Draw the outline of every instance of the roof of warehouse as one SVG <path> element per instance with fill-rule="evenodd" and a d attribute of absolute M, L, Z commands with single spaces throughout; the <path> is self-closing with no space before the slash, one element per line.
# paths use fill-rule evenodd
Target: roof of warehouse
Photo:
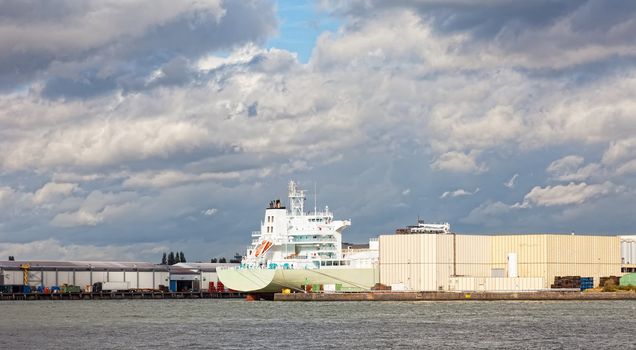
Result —
<path fill-rule="evenodd" d="M 0 261 L 0 268 L 11 269 L 19 269 L 21 264 L 29 264 L 31 268 L 60 269 L 99 269 L 120 270 L 124 269 L 137 270 L 168 270 L 168 266 L 154 264 L 146 262 L 126 262 L 104 261 Z"/>
<path fill-rule="evenodd" d="M 232 263 L 176 263 L 171 269 L 171 273 L 175 267 L 179 268 L 195 270 L 199 270 L 203 272 L 216 272 L 217 267 L 232 267 L 237 266 L 240 264 Z"/>

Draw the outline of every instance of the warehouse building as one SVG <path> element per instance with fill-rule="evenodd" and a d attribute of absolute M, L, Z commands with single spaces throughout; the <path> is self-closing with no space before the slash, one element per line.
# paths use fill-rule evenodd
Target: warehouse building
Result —
<path fill-rule="evenodd" d="M 27 284 L 33 287 L 41 286 L 50 288 L 54 286 L 71 285 L 78 286 L 84 289 L 98 282 L 125 282 L 129 289 L 160 289 L 161 285 L 168 287 L 172 291 L 194 291 L 209 290 L 211 281 L 215 289 L 218 285 L 217 267 L 231 267 L 239 264 L 209 263 L 181 263 L 170 266 L 166 265 L 159 265 L 146 262 L 114 262 L 92 261 L 0 261 L 0 285 L 23 285 L 24 267 L 28 269 L 28 279 Z"/>
<path fill-rule="evenodd" d="M 40 286 L 47 287 L 67 285 L 79 286 L 83 288 L 98 282 L 127 282 L 130 289 L 158 289 L 160 285 L 167 285 L 169 280 L 169 267 L 164 265 L 157 265 L 145 262 L 114 262 L 92 261 L 0 261 L 0 285 L 23 284 L 24 268 L 28 266 L 28 279 L 27 284 L 35 287 Z"/>
<path fill-rule="evenodd" d="M 218 281 L 217 268 L 222 267 L 230 267 L 237 266 L 240 264 L 228 263 L 178 263 L 170 267 L 170 291 L 179 291 L 190 290 L 194 291 L 207 290 L 216 290 L 219 286 Z"/>
<path fill-rule="evenodd" d="M 98 282 L 125 282 L 129 289 L 159 289 L 161 285 L 167 286 L 172 291 L 193 291 L 208 290 L 212 281 L 214 288 L 218 287 L 217 267 L 231 267 L 239 264 L 209 263 L 181 263 L 170 266 L 166 265 L 159 265 L 146 262 L 63 261 L 0 261 L 0 285 L 22 285 L 24 281 L 24 268 L 27 268 L 28 278 L 27 284 L 33 287 L 41 286 L 50 288 L 54 286 L 72 285 L 84 288 Z"/>
<path fill-rule="evenodd" d="M 487 236 L 451 234 L 401 234 L 380 236 L 380 283 L 390 286 L 403 286 L 404 289 L 426 291 L 479 290 L 532 290 L 549 288 L 556 276 L 572 276 L 593 277 L 595 285 L 599 285 L 600 277 L 621 275 L 621 247 L 619 237 L 545 234 Z"/>

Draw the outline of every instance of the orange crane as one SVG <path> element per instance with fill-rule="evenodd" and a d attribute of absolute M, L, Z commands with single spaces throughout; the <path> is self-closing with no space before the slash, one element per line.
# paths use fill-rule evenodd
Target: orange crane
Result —
<path fill-rule="evenodd" d="M 28 285 L 29 275 L 30 264 L 21 264 L 20 266 L 20 270 L 21 268 L 23 272 L 23 285 Z"/>

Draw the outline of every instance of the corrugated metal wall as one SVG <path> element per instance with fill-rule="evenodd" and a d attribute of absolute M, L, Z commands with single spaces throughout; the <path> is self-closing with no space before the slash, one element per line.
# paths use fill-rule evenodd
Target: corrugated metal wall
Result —
<path fill-rule="evenodd" d="M 461 276 L 466 276 L 491 277 L 491 253 L 492 249 L 491 244 L 491 236 L 456 235 L 456 275 Z"/>
<path fill-rule="evenodd" d="M 438 290 L 437 275 L 437 252 L 436 235 L 386 235 L 380 237 L 380 251 L 379 255 L 380 263 L 380 283 L 387 285 L 402 283 L 412 290 Z"/>
<path fill-rule="evenodd" d="M 620 242 L 618 237 L 568 235 L 550 235 L 546 234 L 483 236 L 454 235 L 413 234 L 415 235 L 388 235 L 380 237 L 380 283 L 387 285 L 404 283 L 409 289 L 427 291 L 451 288 L 451 278 L 454 270 L 458 276 L 490 277 L 493 269 L 502 269 L 508 277 L 508 266 L 507 257 L 509 253 L 516 253 L 518 276 L 525 278 L 540 278 L 544 288 L 549 288 L 556 276 L 572 275 L 586 277 L 594 277 L 596 286 L 601 276 L 620 275 Z M 455 266 L 452 262 L 455 254 Z"/>
<path fill-rule="evenodd" d="M 108 282 L 123 282 L 124 280 L 124 272 L 118 271 L 109 271 L 108 274 Z"/>
<path fill-rule="evenodd" d="M 49 287 L 56 285 L 61 286 L 65 284 L 79 286 L 83 288 L 91 283 L 91 271 L 63 271 L 47 270 L 43 271 L 35 270 L 30 273 L 32 277 L 30 284 L 34 286 L 42 285 Z M 130 288 L 154 288 L 158 289 L 158 285 L 167 285 L 169 276 L 168 271 L 158 271 L 154 272 L 154 287 L 153 284 L 153 272 L 149 271 L 139 271 L 139 286 L 137 286 L 137 271 L 126 271 L 125 275 L 125 279 L 130 282 Z M 92 271 L 92 282 L 124 281 L 124 271 Z M 22 271 L 11 271 L 3 271 L 4 279 L 4 284 L 22 284 Z M 42 281 L 39 280 L 42 276 Z"/>
<path fill-rule="evenodd" d="M 135 289 L 138 288 L 137 277 L 138 277 L 137 272 L 133 271 L 126 271 L 124 275 L 125 279 L 123 280 L 129 282 L 129 286 L 131 289 Z"/>
<path fill-rule="evenodd" d="M 139 284 L 138 288 L 145 289 L 152 289 L 154 288 L 153 283 L 153 272 L 143 271 L 139 273 Z"/>
<path fill-rule="evenodd" d="M 546 235 L 500 235 L 491 237 L 492 246 L 491 256 L 492 268 L 497 268 L 504 269 L 506 277 L 509 275 L 507 257 L 509 253 L 517 253 L 517 267 L 519 277 L 544 277 L 547 272 L 547 268 L 545 264 L 547 251 L 546 250 Z"/>
<path fill-rule="evenodd" d="M 162 272 L 156 272 L 155 279 L 155 288 L 158 289 L 160 284 L 161 285 L 168 286 L 169 284 L 169 272 L 165 272 L 161 271 Z"/>
<path fill-rule="evenodd" d="M 547 285 L 554 283 L 554 276 L 571 276 L 594 277 L 595 286 L 598 286 L 600 277 L 607 276 L 620 276 L 621 272 L 620 239 L 616 237 L 588 236 L 562 235 L 546 235 L 547 245 L 547 259 L 546 263 L 547 267 L 547 272 L 545 276 Z"/>
<path fill-rule="evenodd" d="M 75 276 L 75 281 L 74 285 L 80 286 L 82 289 L 86 287 L 85 286 L 93 284 L 91 282 L 91 278 L 90 271 L 76 271 Z"/>
<path fill-rule="evenodd" d="M 435 283 L 430 290 L 449 290 L 449 278 L 454 272 L 454 255 L 453 251 L 454 244 L 453 235 L 430 235 L 436 238 L 431 240 L 436 246 L 436 256 L 437 258 L 435 262 L 436 268 L 436 276 Z"/>

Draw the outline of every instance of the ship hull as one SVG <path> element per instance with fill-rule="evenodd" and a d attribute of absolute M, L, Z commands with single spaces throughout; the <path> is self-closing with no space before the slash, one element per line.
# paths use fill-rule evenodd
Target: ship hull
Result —
<path fill-rule="evenodd" d="M 241 292 L 264 293 L 271 293 L 280 292 L 284 289 L 301 290 L 303 285 L 316 284 L 342 284 L 342 290 L 351 291 L 361 291 L 370 290 L 379 280 L 379 272 L 378 267 L 372 268 L 334 268 L 312 269 L 227 269 L 217 271 L 219 279 L 227 288 Z"/>

